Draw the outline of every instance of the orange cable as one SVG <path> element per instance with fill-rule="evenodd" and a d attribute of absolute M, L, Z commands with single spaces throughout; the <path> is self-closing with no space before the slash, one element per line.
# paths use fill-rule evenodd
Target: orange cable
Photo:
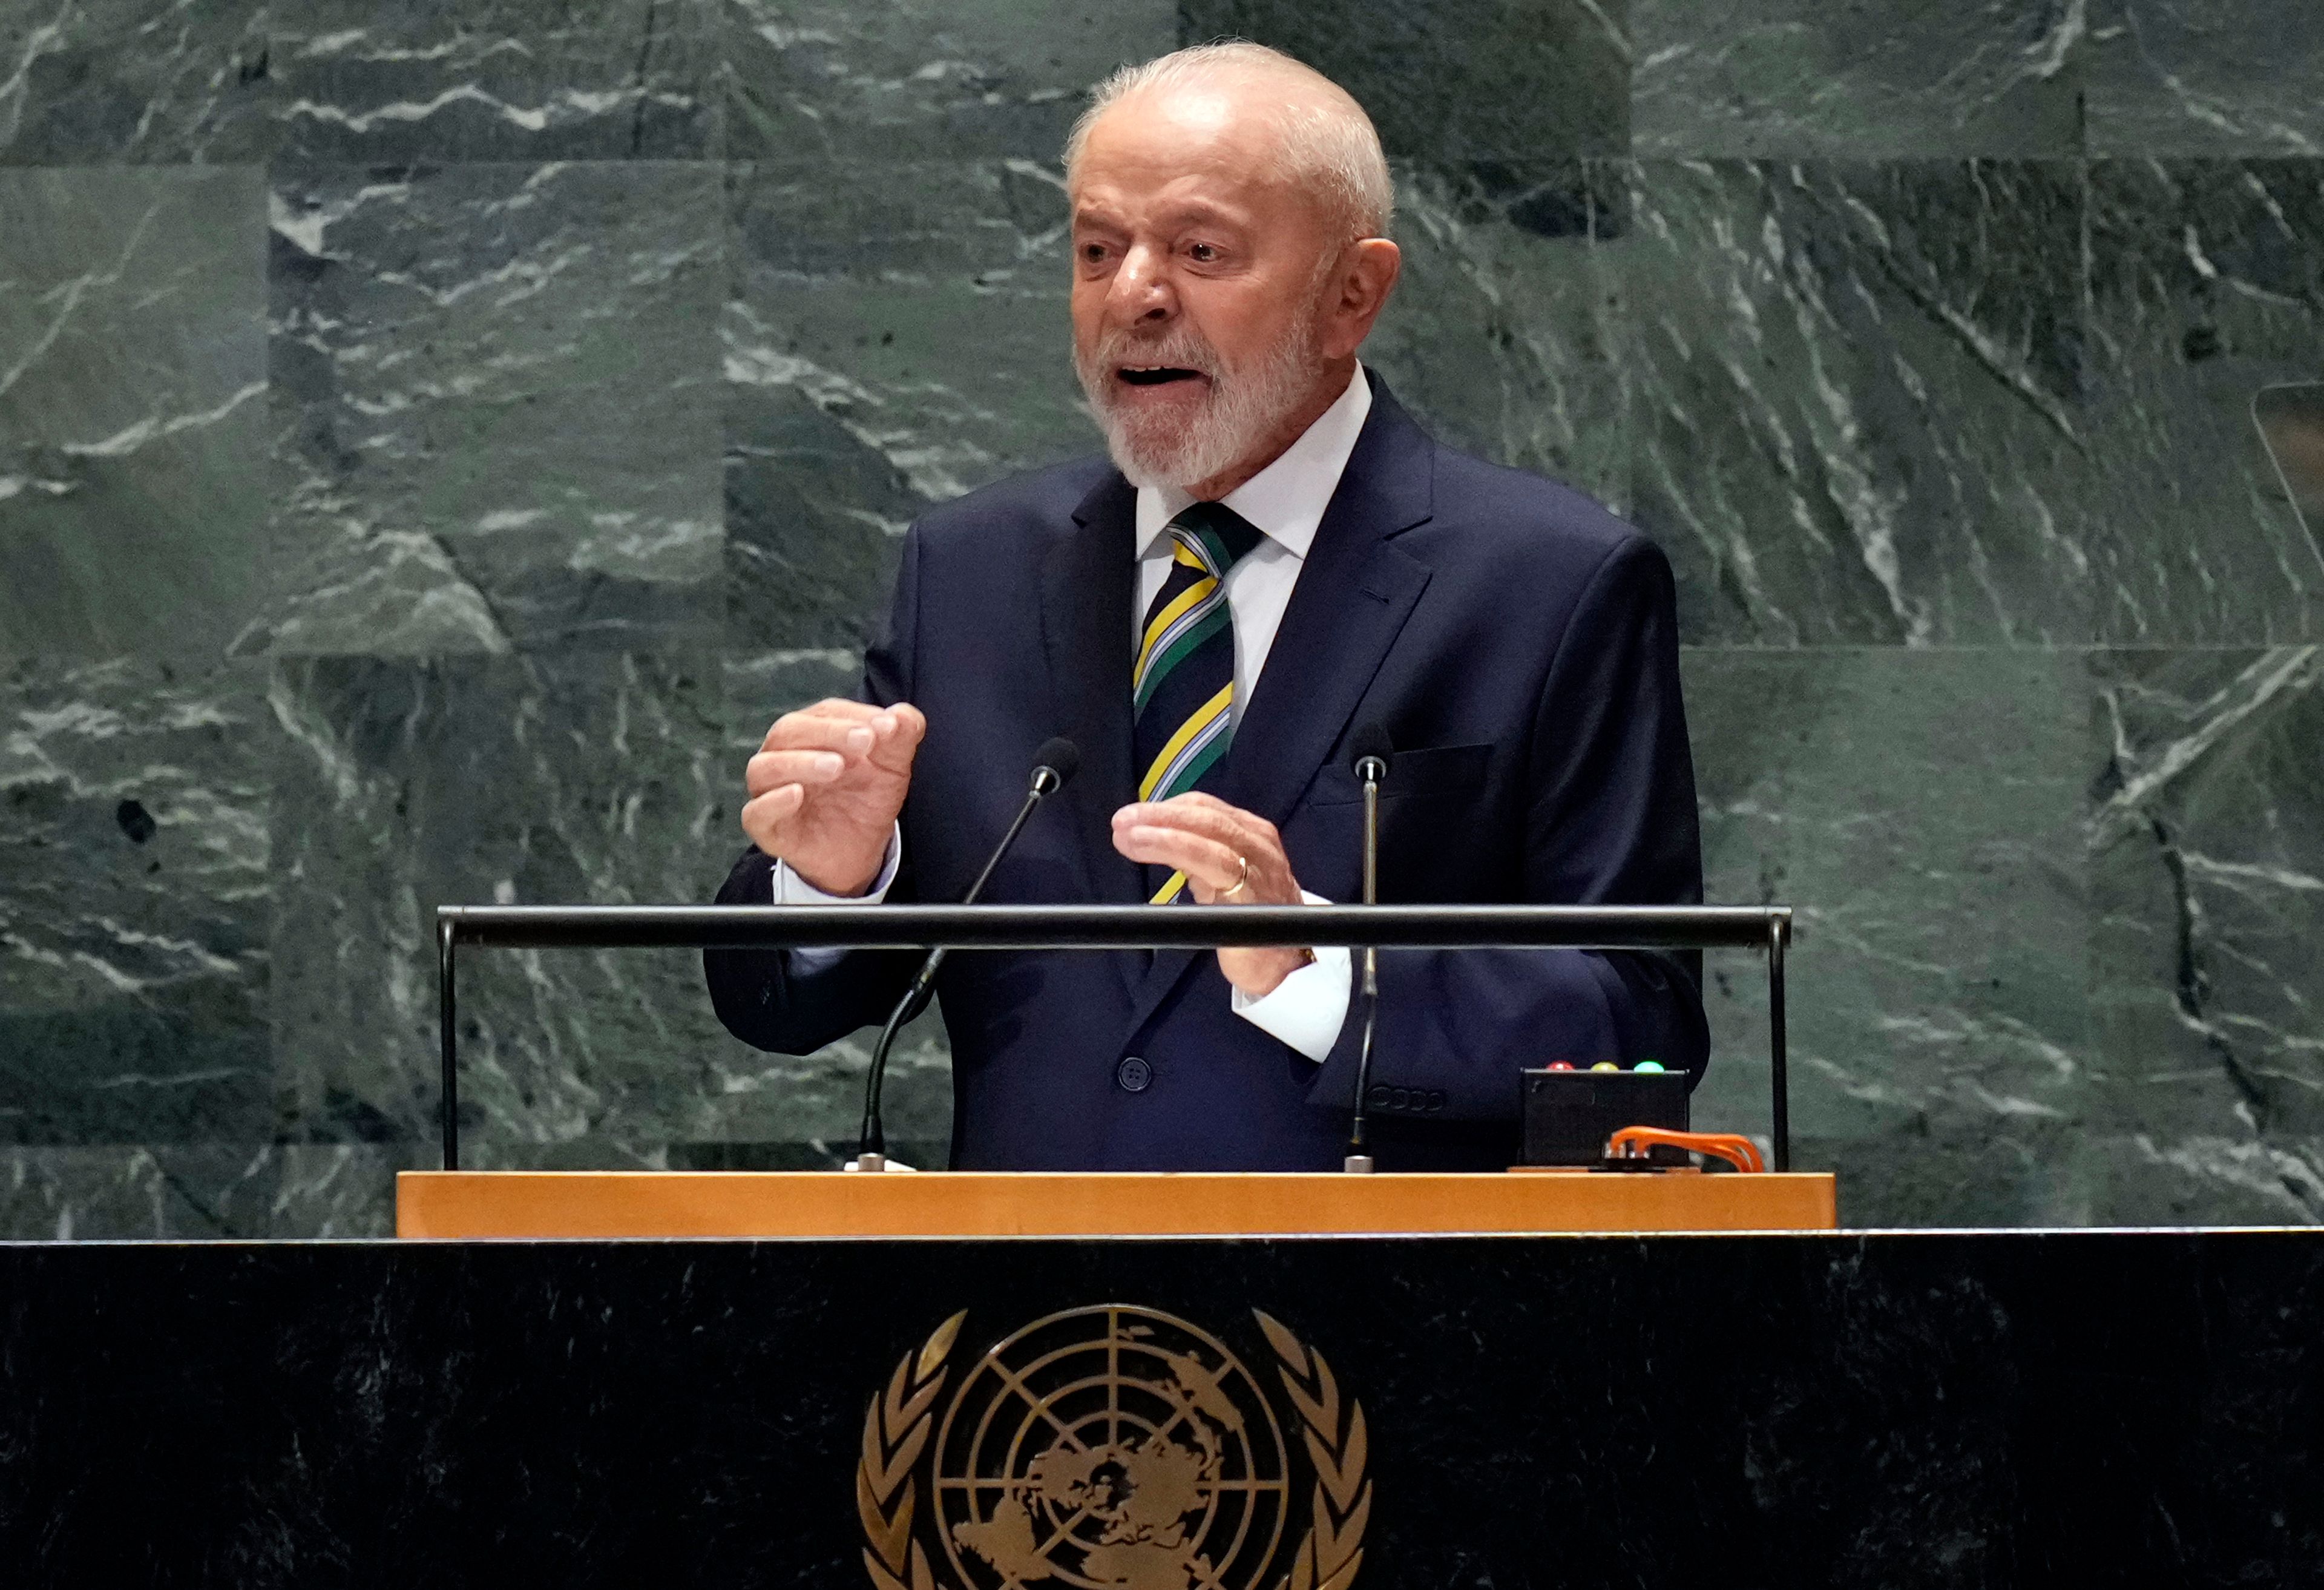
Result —
<path fill-rule="evenodd" d="M 1641 1157 L 1652 1146 L 1670 1146 L 1726 1160 L 1741 1172 L 1758 1173 L 1766 1171 L 1766 1164 L 1755 1143 L 1741 1134 L 1682 1132 L 1637 1124 L 1618 1131 L 1608 1140 L 1609 1157 Z"/>

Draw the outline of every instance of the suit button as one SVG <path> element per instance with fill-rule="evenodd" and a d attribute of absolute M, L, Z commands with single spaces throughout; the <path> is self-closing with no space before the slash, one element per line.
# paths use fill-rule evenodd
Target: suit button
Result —
<path fill-rule="evenodd" d="M 1148 1062 L 1141 1057 L 1132 1056 L 1121 1060 L 1117 1069 L 1117 1082 L 1123 1090 L 1134 1094 L 1143 1092 L 1150 1086 L 1152 1079 L 1152 1069 Z"/>

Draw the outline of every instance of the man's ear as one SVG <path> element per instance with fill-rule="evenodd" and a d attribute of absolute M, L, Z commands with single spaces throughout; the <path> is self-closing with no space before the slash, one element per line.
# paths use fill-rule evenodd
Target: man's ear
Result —
<path fill-rule="evenodd" d="M 1392 293 L 1401 273 L 1400 248 L 1389 239 L 1372 237 L 1349 245 L 1339 271 L 1339 291 L 1333 302 L 1325 337 L 1327 356 L 1335 358 L 1350 356 L 1363 343 Z"/>

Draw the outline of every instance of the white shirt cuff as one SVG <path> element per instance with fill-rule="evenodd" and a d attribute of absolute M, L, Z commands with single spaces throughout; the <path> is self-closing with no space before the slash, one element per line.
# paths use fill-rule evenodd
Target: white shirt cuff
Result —
<path fill-rule="evenodd" d="M 893 826 L 881 870 L 871 889 L 865 894 L 851 896 L 834 895 L 818 889 L 797 874 L 779 858 L 774 862 L 771 883 L 771 903 L 778 905 L 875 905 L 881 902 L 892 885 L 900 864 L 900 824 Z M 789 970 L 797 975 L 812 975 L 834 966 L 848 953 L 844 948 L 801 947 L 789 951 Z"/>
<path fill-rule="evenodd" d="M 1238 989 L 1230 989 L 1232 1012 L 1279 1040 L 1313 1062 L 1323 1064 L 1336 1042 L 1346 1020 L 1351 995 L 1351 957 L 1347 948 L 1314 946 L 1315 961 L 1290 974 L 1271 993 L 1255 999 Z M 1303 890 L 1304 901 L 1314 906 L 1332 903 L 1322 897 Z"/>

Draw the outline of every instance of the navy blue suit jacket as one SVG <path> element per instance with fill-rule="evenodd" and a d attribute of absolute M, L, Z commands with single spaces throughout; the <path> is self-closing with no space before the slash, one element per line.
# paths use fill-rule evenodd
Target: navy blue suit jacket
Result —
<path fill-rule="evenodd" d="M 1350 733 L 1376 720 L 1397 749 L 1383 793 L 1379 899 L 1391 902 L 1689 903 L 1701 901 L 1699 826 L 1680 689 L 1672 575 L 1658 548 L 1588 498 L 1541 478 L 1489 466 L 1436 445 L 1374 380 L 1374 405 L 1307 558 L 1227 758 L 1221 797 L 1276 822 L 1303 886 L 1338 901 L 1360 898 L 1360 790 L 1347 766 Z M 865 698 L 917 704 L 928 721 L 903 814 L 899 901 L 958 900 L 1014 812 L 1036 748 L 1059 733 L 1081 748 L 1079 776 L 1037 815 L 984 895 L 991 902 L 1139 901 L 1142 873 L 1111 846 L 1111 814 L 1133 798 L 1130 696 L 1135 491 L 1098 458 L 1008 480 L 929 512 L 907 536 L 887 634 L 866 656 Z M 957 1169 L 1328 1169 L 1343 1155 L 1359 1021 L 1319 1067 L 1231 1011 L 1229 987 L 1208 951 L 955 954 L 937 985 L 954 1060 Z M 1517 951 L 1384 952 L 1374 1068 L 1375 1151 L 1383 1169 L 1501 1169 L 1515 1161 L 1519 1070 L 1555 1060 L 1657 1059 L 1700 1075 L 1708 1049 L 1694 956 Z M 731 1031 L 760 1048 L 800 1054 L 884 1019 L 918 957 L 859 951 L 811 977 L 790 975 L 779 952 L 718 950 L 705 957 L 714 1003 Z M 768 901 L 772 863 L 752 849 L 718 893 L 722 903 Z M 1122 1061 L 1142 1058 L 1147 1086 L 1125 1086 Z"/>

